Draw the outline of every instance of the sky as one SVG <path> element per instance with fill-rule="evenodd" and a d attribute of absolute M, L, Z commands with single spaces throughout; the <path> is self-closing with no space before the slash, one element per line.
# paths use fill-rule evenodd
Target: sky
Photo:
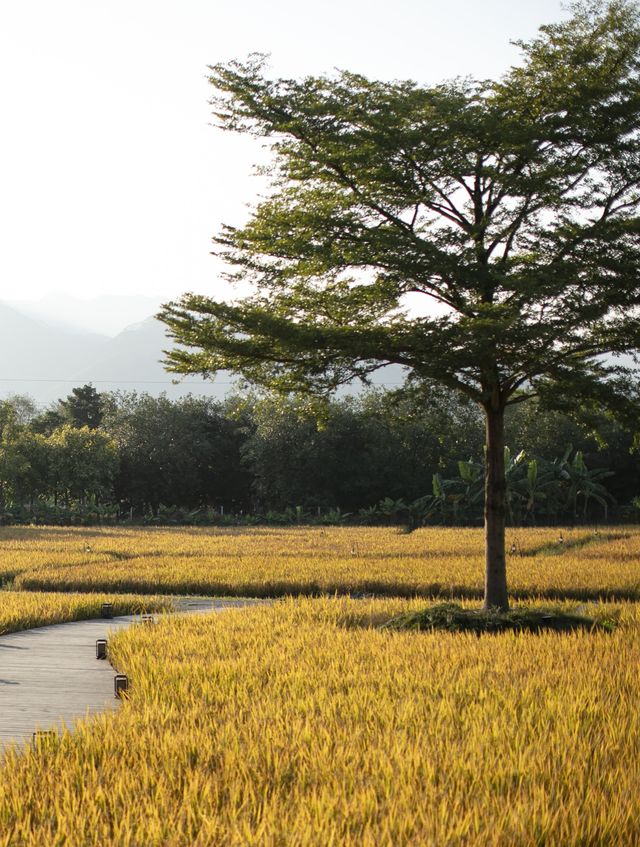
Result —
<path fill-rule="evenodd" d="M 2 128 L 0 135 L 0 299 L 34 299 L 60 292 L 84 298 L 118 294 L 173 298 L 188 290 L 224 298 L 220 264 L 210 255 L 212 237 L 223 223 L 241 224 L 262 188 L 251 167 L 267 155 L 258 142 L 211 128 L 207 66 L 258 52 L 269 53 L 272 75 L 294 77 L 346 69 L 380 79 L 410 78 L 427 85 L 456 76 L 497 77 L 518 61 L 518 51 L 509 40 L 532 37 L 540 24 L 564 18 L 561 0 L 393 0 L 329 0 L 312 4 L 291 0 L 108 0 L 5 0 L 0 7 L 0 96 Z"/>

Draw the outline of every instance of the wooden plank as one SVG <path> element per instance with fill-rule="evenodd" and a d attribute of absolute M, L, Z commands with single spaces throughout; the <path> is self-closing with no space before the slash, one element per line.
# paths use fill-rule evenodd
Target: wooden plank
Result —
<path fill-rule="evenodd" d="M 14 633 L 0 637 L 0 751 L 12 741 L 19 742 L 30 741 L 35 729 L 59 728 L 63 722 L 70 727 L 74 720 L 96 712 L 111 710 L 119 706 L 113 694 L 113 669 L 108 662 L 95 660 L 95 640 L 130 625 L 136 618 L 129 616 L 115 619 L 73 622 Z"/>

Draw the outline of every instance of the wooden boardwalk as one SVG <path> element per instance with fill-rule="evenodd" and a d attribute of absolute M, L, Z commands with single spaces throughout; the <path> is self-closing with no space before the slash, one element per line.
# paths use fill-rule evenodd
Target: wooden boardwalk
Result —
<path fill-rule="evenodd" d="M 94 713 L 117 709 L 120 701 L 114 697 L 114 671 L 109 662 L 95 659 L 95 641 L 140 619 L 138 615 L 111 619 L 87 620 L 48 626 L 0 636 L 0 754 L 9 743 L 30 741 L 36 729 L 58 729 L 64 723 L 70 729 L 75 720 Z M 203 599 L 191 601 L 184 599 L 177 604 L 180 612 L 217 611 L 230 606 L 244 605 L 252 601 Z"/>

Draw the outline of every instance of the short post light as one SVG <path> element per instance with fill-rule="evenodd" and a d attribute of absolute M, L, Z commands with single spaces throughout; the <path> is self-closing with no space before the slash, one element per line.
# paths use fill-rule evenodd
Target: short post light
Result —
<path fill-rule="evenodd" d="M 107 639 L 102 638 L 96 640 L 96 659 L 107 659 Z"/>
<path fill-rule="evenodd" d="M 114 694 L 117 699 L 122 699 L 128 696 L 129 683 L 127 674 L 117 674 L 114 679 Z"/>
<path fill-rule="evenodd" d="M 56 738 L 57 740 L 58 734 L 56 730 L 38 730 L 32 733 L 32 743 L 34 747 L 39 747 L 53 743 Z"/>
<path fill-rule="evenodd" d="M 113 603 L 107 602 L 102 604 L 102 617 L 106 619 L 113 619 Z"/>

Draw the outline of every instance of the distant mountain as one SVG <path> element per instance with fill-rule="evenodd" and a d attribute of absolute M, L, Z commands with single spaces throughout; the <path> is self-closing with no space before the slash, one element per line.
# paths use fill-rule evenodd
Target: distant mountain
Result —
<path fill-rule="evenodd" d="M 136 390 L 155 395 L 164 392 L 171 397 L 178 397 L 190 393 L 222 399 L 229 391 L 233 381 L 230 375 L 221 374 L 213 381 L 192 376 L 174 384 L 179 377 L 167 373 L 162 366 L 163 350 L 170 349 L 173 343 L 165 336 L 165 326 L 153 317 L 129 327 L 101 347 L 100 355 L 84 369 L 77 373 L 79 384 L 93 382 L 99 390 Z"/>
<path fill-rule="evenodd" d="M 47 401 L 56 397 L 50 381 L 71 378 L 87 360 L 96 357 L 108 339 L 104 336 L 88 333 L 80 336 L 26 316 L 0 302 L 0 393 L 29 393 L 37 400 Z"/>
<path fill-rule="evenodd" d="M 60 293 L 54 293 L 37 300 L 7 300 L 7 305 L 24 315 L 65 330 L 80 334 L 95 333 L 113 337 L 130 325 L 140 322 L 157 313 L 161 303 L 168 298 L 131 295 L 107 295 L 89 299 L 83 299 Z"/>
<path fill-rule="evenodd" d="M 171 341 L 165 336 L 165 326 L 152 317 L 161 301 L 153 298 L 117 296 L 82 300 L 64 295 L 51 295 L 38 301 L 22 301 L 0 302 L 0 398 L 13 393 L 28 394 L 43 406 L 68 395 L 73 387 L 91 383 L 100 391 L 137 391 L 157 395 L 163 392 L 174 399 L 189 393 L 223 399 L 238 383 L 230 374 L 221 373 L 212 381 L 193 376 L 177 382 L 162 366 L 163 350 L 171 348 Z M 373 383 L 395 388 L 403 379 L 403 369 L 393 365 L 373 375 Z M 359 393 L 361 386 L 356 384 L 341 389 L 340 396 Z M 117 325 L 127 326 L 114 334 L 110 333 Z M 87 331 L 102 326 L 103 332 Z"/>
<path fill-rule="evenodd" d="M 98 391 L 117 390 L 135 390 L 157 395 L 164 391 L 171 397 L 183 396 L 188 393 L 222 398 L 231 388 L 229 377 L 222 375 L 214 382 L 192 377 L 177 385 L 172 384 L 172 376 L 166 373 L 160 363 L 164 350 L 172 346 L 164 333 L 164 326 L 152 317 L 130 327 L 113 338 L 95 333 L 80 333 L 77 329 L 71 330 L 30 317 L 0 302 L 0 397 L 15 393 L 28 394 L 43 406 L 69 394 L 73 387 L 92 382 Z"/>

